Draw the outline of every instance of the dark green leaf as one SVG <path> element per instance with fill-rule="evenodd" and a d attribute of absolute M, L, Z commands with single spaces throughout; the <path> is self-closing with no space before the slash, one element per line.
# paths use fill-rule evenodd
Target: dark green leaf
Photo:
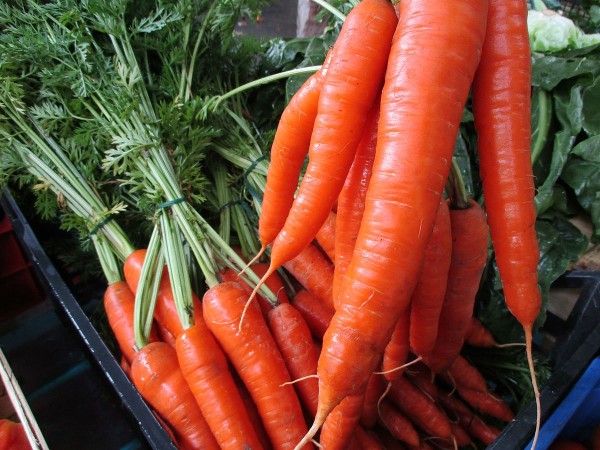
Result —
<path fill-rule="evenodd" d="M 535 54 L 532 57 L 532 85 L 541 87 L 547 90 L 552 90 L 562 81 L 568 79 L 584 74 L 590 74 L 595 75 L 600 73 L 600 61 L 594 59 L 582 58 L 567 58 L 559 56 Z"/>

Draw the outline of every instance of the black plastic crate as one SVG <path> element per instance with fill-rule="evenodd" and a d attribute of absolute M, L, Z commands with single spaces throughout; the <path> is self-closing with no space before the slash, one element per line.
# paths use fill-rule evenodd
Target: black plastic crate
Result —
<path fill-rule="evenodd" d="M 51 449 L 67 448 L 106 449 L 114 448 L 167 450 L 176 448 L 169 436 L 126 375 L 90 320 L 88 299 L 79 299 L 75 297 L 42 247 L 29 223 L 9 193 L 5 191 L 0 198 L 0 210 L 10 221 L 15 235 L 37 281 L 46 297 L 46 302 L 36 306 L 35 310 L 23 313 L 19 320 L 4 322 L 0 328 L 0 343 L 16 376 L 21 379 L 24 394 Z"/>

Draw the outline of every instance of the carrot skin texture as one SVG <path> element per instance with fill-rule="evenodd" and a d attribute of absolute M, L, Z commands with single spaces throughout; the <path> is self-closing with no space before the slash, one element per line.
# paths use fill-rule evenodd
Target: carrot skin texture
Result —
<path fill-rule="evenodd" d="M 445 297 L 440 316 L 438 328 L 438 339 L 432 352 L 425 357 L 426 364 L 435 372 L 440 372 L 446 370 L 460 353 L 473 315 L 476 294 L 479 289 L 482 274 L 487 260 L 488 228 L 485 214 L 482 208 L 475 201 L 469 200 L 470 207 L 466 209 L 451 209 L 452 247 L 451 261 Z"/>
<path fill-rule="evenodd" d="M 335 246 L 336 224 L 336 212 L 330 211 L 325 222 L 318 231 L 315 237 L 315 239 L 321 249 L 332 263 L 335 262 Z"/>
<path fill-rule="evenodd" d="M 389 60 L 382 96 L 376 157 L 366 199 L 365 210 L 353 256 L 340 289 L 338 309 L 325 336 L 319 366 L 321 420 L 346 396 L 363 387 L 378 363 L 401 311 L 406 308 L 414 289 L 449 169 L 459 123 L 479 57 L 485 31 L 487 2 L 478 0 L 448 2 L 443 1 L 403 0 L 399 5 L 401 14 Z M 453 26 L 438 26 L 453 16 Z M 448 52 L 438 42 L 444 42 L 456 51 Z M 432 115 L 432 110 L 445 112 Z M 414 132 L 425 128 L 427 132 Z"/>
<path fill-rule="evenodd" d="M 285 269 L 306 289 L 316 296 L 330 309 L 334 309 L 333 292 L 333 283 L 334 269 L 332 264 L 316 245 L 310 244 L 295 257 L 284 264 Z"/>
<path fill-rule="evenodd" d="M 476 318 L 472 316 L 471 322 L 465 337 L 465 343 L 472 346 L 479 347 L 493 347 L 498 345 L 498 344 L 490 331 Z"/>
<path fill-rule="evenodd" d="M 258 410 L 247 388 L 236 372 L 233 372 L 233 377 L 250 419 L 261 444 L 265 450 L 270 450 L 273 448 L 263 424 Z"/>
<path fill-rule="evenodd" d="M 240 332 L 239 323 L 247 298 L 247 293 L 235 283 L 224 282 L 208 290 L 203 297 L 202 305 L 206 324 L 215 336 L 250 393 L 258 409 L 274 448 L 279 449 L 293 448 L 307 430 L 299 400 L 292 386 L 281 384 L 288 383 L 291 379 L 280 352 L 257 305 L 253 303 L 248 309 Z M 305 448 L 313 448 L 310 444 Z"/>
<path fill-rule="evenodd" d="M 294 95 L 282 113 L 270 152 L 270 160 L 258 228 L 259 238 L 263 249 L 273 241 L 283 226 L 293 202 L 299 176 L 307 154 L 317 112 L 324 77 L 331 58 L 330 51 L 321 69 L 311 76 Z"/>
<path fill-rule="evenodd" d="M 319 354 L 319 349 L 313 340 L 311 332 L 301 314 L 290 304 L 281 304 L 271 310 L 268 316 L 268 324 L 274 339 L 282 355 L 293 381 L 307 376 L 316 374 Z M 304 380 L 295 382 L 294 386 L 304 407 L 313 418 L 316 413 L 318 398 L 318 382 L 316 378 L 309 378 Z"/>
<path fill-rule="evenodd" d="M 466 388 L 461 386 L 457 386 L 458 393 L 465 401 L 475 409 L 505 422 L 509 422 L 514 419 L 514 414 L 508 405 L 501 399 L 489 392 L 483 392 L 476 390 Z"/>
<path fill-rule="evenodd" d="M 482 374 L 463 357 L 460 354 L 449 367 L 448 372 L 452 379 L 452 382 L 460 386 L 470 389 L 482 392 L 487 392 L 488 388 L 485 380 Z"/>
<path fill-rule="evenodd" d="M 131 378 L 142 396 L 161 416 L 171 428 L 177 440 L 178 444 L 197 449 L 220 449 L 199 408 L 194 397 L 187 384 L 179 367 L 175 350 L 167 344 L 162 342 L 155 342 L 147 345 L 136 354 L 131 366 Z"/>
<path fill-rule="evenodd" d="M 404 377 L 400 377 L 392 382 L 389 395 L 394 404 L 419 427 L 432 436 L 448 439 L 452 437 L 452 431 L 449 420 L 445 413 L 427 396 L 423 393 L 407 379 Z"/>
<path fill-rule="evenodd" d="M 340 192 L 353 160 L 356 148 L 360 140 L 367 115 L 379 93 L 384 76 L 393 33 L 398 20 L 390 3 L 384 0 L 364 0 L 352 9 L 345 21 L 331 52 L 331 60 L 324 79 L 309 149 L 309 162 L 298 191 L 283 227 L 272 245 L 271 262 L 276 268 L 293 258 L 312 241 L 329 214 Z"/>
<path fill-rule="evenodd" d="M 176 351 L 181 371 L 191 390 L 215 438 L 222 449 L 234 449 L 241 448 L 258 449 L 262 448 L 249 417 L 230 371 L 226 357 L 216 340 L 203 322 L 196 322 L 193 326 L 184 330 L 176 339 Z"/>
<path fill-rule="evenodd" d="M 394 438 L 413 446 L 418 446 L 420 441 L 419 435 L 410 420 L 399 411 L 389 400 L 386 399 L 381 402 L 379 419 L 382 424 L 390 433 Z"/>
<path fill-rule="evenodd" d="M 362 393 L 347 397 L 337 406 L 327 418 L 322 428 L 319 442 L 323 449 L 336 450 L 343 450 L 347 448 L 359 423 L 364 401 L 364 392 Z"/>
<path fill-rule="evenodd" d="M 108 286 L 104 294 L 103 304 L 106 312 L 108 321 L 122 353 L 128 362 L 132 361 L 137 350 L 136 346 L 133 323 L 134 317 L 134 304 L 135 298 L 132 292 L 124 281 L 119 281 Z M 150 342 L 159 341 L 155 328 L 153 326 L 149 339 Z"/>
<path fill-rule="evenodd" d="M 351 259 L 364 211 L 366 193 L 371 175 L 377 142 L 377 137 L 380 99 L 378 99 L 368 115 L 362 137 L 357 149 L 355 157 L 338 198 L 338 203 L 336 219 L 334 284 L 333 291 L 334 299 L 338 298 L 339 286 Z"/>
<path fill-rule="evenodd" d="M 484 45 L 482 59 L 473 84 L 473 109 L 478 137 L 478 151 L 483 189 L 492 242 L 508 308 L 522 325 L 531 326 L 537 317 L 541 303 L 541 295 L 538 286 L 537 268 L 539 260 L 539 252 L 535 224 L 536 215 L 534 199 L 535 191 L 531 160 L 530 96 L 531 82 L 531 65 L 529 41 L 527 31 L 527 6 L 524 0 L 490 0 L 490 9 L 488 19 L 489 32 Z"/>
<path fill-rule="evenodd" d="M 450 213 L 447 202 L 442 200 L 439 205 L 432 232 L 428 242 L 423 267 L 413 294 L 411 300 L 409 341 L 412 351 L 418 355 L 425 355 L 431 352 L 434 348 L 437 336 L 438 324 L 446 290 L 450 265 L 450 258 L 452 247 L 452 237 L 450 219 Z"/>
<path fill-rule="evenodd" d="M 382 371 L 388 373 L 384 373 L 384 377 L 389 381 L 401 377 L 405 369 L 398 369 L 406 364 L 410 349 L 409 340 L 409 332 L 411 315 L 410 306 L 402 312 L 396 324 L 390 340 L 385 348 L 382 363 Z"/>
<path fill-rule="evenodd" d="M 361 416 L 360 423 L 363 427 L 368 429 L 374 427 L 377 421 L 377 405 L 386 387 L 383 376 L 376 374 L 372 374 L 367 385 L 363 407 L 363 411 Z"/>
<path fill-rule="evenodd" d="M 322 340 L 324 334 L 329 325 L 334 314 L 334 311 L 328 307 L 319 299 L 314 295 L 305 289 L 298 291 L 291 301 L 292 305 L 299 311 L 305 320 L 314 337 L 320 340 Z"/>

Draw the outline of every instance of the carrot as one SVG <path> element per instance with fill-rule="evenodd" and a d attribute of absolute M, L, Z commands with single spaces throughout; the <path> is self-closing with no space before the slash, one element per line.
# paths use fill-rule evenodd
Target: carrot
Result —
<path fill-rule="evenodd" d="M 329 413 L 343 398 L 363 388 L 377 365 L 400 314 L 407 306 L 415 286 L 446 179 L 462 112 L 479 58 L 485 30 L 487 2 L 478 0 L 442 1 L 404 0 L 399 4 L 400 20 L 390 54 L 382 96 L 376 157 L 366 199 L 365 210 L 353 256 L 340 289 L 338 309 L 324 337 L 318 372 L 320 382 L 319 411 L 302 445 L 315 434 Z"/>
<path fill-rule="evenodd" d="M 459 422 L 464 428 L 468 432 L 475 438 L 487 445 L 491 444 L 498 436 L 500 432 L 498 429 L 485 423 L 479 416 L 460 400 L 447 392 L 442 392 L 438 399 L 448 413 L 457 416 Z"/>
<path fill-rule="evenodd" d="M 470 436 L 460 423 L 451 422 L 452 433 L 458 447 L 461 448 L 471 445 L 472 441 Z M 454 445 L 451 446 L 454 448 Z"/>
<path fill-rule="evenodd" d="M 9 419 L 0 419 L 0 450 L 29 450 L 32 448 L 30 444 L 26 433 L 23 424 L 19 422 L 15 422 Z"/>
<path fill-rule="evenodd" d="M 428 241 L 422 270 L 414 292 L 411 299 L 409 340 L 412 351 L 418 355 L 426 355 L 432 351 L 436 342 L 439 318 L 444 300 L 450 266 L 452 246 L 452 237 L 450 219 L 450 214 L 447 202 L 442 200 L 439 205 L 432 232 Z"/>
<path fill-rule="evenodd" d="M 170 331 L 159 322 L 156 322 L 158 334 L 160 338 L 161 341 L 168 343 L 171 347 L 175 348 L 176 343 L 176 339 Z"/>
<path fill-rule="evenodd" d="M 335 250 L 336 218 L 336 212 L 330 211 L 325 222 L 319 229 L 315 237 L 316 241 L 321 249 L 327 256 L 331 262 L 335 262 Z"/>
<path fill-rule="evenodd" d="M 472 346 L 479 347 L 494 347 L 498 345 L 495 340 L 491 332 L 486 328 L 483 325 L 476 317 L 472 317 L 471 322 L 467 331 L 465 338 L 465 343 Z"/>
<path fill-rule="evenodd" d="M 122 354 L 120 362 L 120 366 L 123 371 L 127 376 L 128 377 L 130 377 L 130 364 L 126 357 L 123 355 Z"/>
<path fill-rule="evenodd" d="M 452 383 L 462 387 L 487 393 L 488 389 L 485 379 L 478 370 L 467 361 L 463 356 L 458 355 L 448 369 L 448 374 L 450 375 Z"/>
<path fill-rule="evenodd" d="M 201 320 L 197 320 L 193 326 L 182 331 L 176 339 L 176 351 L 181 371 L 200 408 L 205 419 L 221 449 L 249 448 L 254 449 L 262 448 L 233 378 L 229 370 L 228 360 L 212 334 Z"/>
<path fill-rule="evenodd" d="M 124 263 L 123 268 L 124 276 L 127 283 L 129 287 L 134 294 L 137 290 L 142 269 L 145 258 L 147 253 L 145 249 L 137 249 L 128 256 Z"/>
<path fill-rule="evenodd" d="M 183 376 L 179 367 L 175 350 L 167 344 L 162 342 L 154 342 L 147 345 L 136 353 L 131 365 L 131 378 L 139 392 L 167 423 L 175 435 L 178 444 L 197 449 L 213 449 L 218 450 L 219 446 L 211 432 Z"/>
<path fill-rule="evenodd" d="M 432 400 L 436 402 L 439 396 L 438 387 L 434 380 L 435 376 L 427 366 L 423 362 L 419 362 L 413 365 L 405 371 L 405 375 L 409 380 Z"/>
<path fill-rule="evenodd" d="M 246 303 L 247 293 L 235 283 L 225 282 L 211 288 L 204 294 L 202 304 L 206 324 L 215 336 L 249 391 L 258 409 L 269 437 L 275 448 L 292 448 L 305 432 L 306 428 L 299 400 L 292 386 L 288 384 L 291 379 L 282 357 L 258 307 L 254 303 L 248 307 L 241 331 L 238 326 Z M 308 443 L 307 448 L 313 447 Z"/>
<path fill-rule="evenodd" d="M 381 375 L 372 374 L 366 388 L 360 423 L 364 428 L 370 428 L 374 427 L 377 421 L 377 407 L 380 399 L 385 390 L 386 386 L 384 379 Z"/>
<path fill-rule="evenodd" d="M 483 392 L 476 390 L 463 387 L 459 385 L 457 388 L 460 397 L 477 410 L 499 419 L 505 422 L 509 422 L 514 418 L 514 414 L 506 402 L 505 402 L 500 398 L 489 392 Z"/>
<path fill-rule="evenodd" d="M 474 201 L 470 200 L 466 209 L 451 208 L 452 250 L 451 260 L 445 297 L 439 321 L 437 342 L 432 352 L 425 357 L 426 364 L 435 372 L 441 372 L 448 368 L 459 354 L 463 346 L 465 337 L 472 317 L 476 296 L 485 264 L 487 260 L 488 230 L 485 214 L 482 208 Z"/>
<path fill-rule="evenodd" d="M 420 441 L 420 438 L 418 433 L 409 419 L 405 416 L 388 400 L 384 399 L 380 404 L 379 419 L 382 424 L 390 433 L 394 438 L 411 445 L 418 446 Z"/>
<path fill-rule="evenodd" d="M 403 311 L 397 321 L 389 343 L 385 346 L 382 363 L 382 373 L 389 382 L 401 376 L 409 354 L 409 336 L 410 318 L 411 316 L 410 307 Z"/>
<path fill-rule="evenodd" d="M 283 227 L 272 243 L 270 264 L 273 271 L 298 255 L 312 241 L 323 224 L 337 199 L 353 160 L 367 116 L 381 88 L 393 34 L 398 20 L 391 5 L 387 0 L 363 0 L 348 14 L 331 52 L 331 59 L 323 83 L 309 148 L 309 162 L 297 193 Z M 287 182 L 295 185 L 295 180 L 290 178 Z"/>
<path fill-rule="evenodd" d="M 338 204 L 336 220 L 335 251 L 335 266 L 333 294 L 336 299 L 339 291 L 339 285 L 351 258 L 363 215 L 366 192 L 372 172 L 372 167 L 376 149 L 379 114 L 379 100 L 377 100 L 368 115 L 362 137 L 357 149 L 355 157 L 338 198 Z"/>
<path fill-rule="evenodd" d="M 360 446 L 359 448 L 362 450 L 383 450 L 384 448 L 383 446 L 374 435 L 366 430 L 359 426 L 358 426 L 355 431 L 354 435 Z"/>
<path fill-rule="evenodd" d="M 316 296 L 330 309 L 334 310 L 333 291 L 333 282 L 334 270 L 331 262 L 327 260 L 326 256 L 313 244 L 311 244 L 299 253 L 300 254 L 284 264 L 285 269 L 306 289 Z"/>
<path fill-rule="evenodd" d="M 127 361 L 130 362 L 134 359 L 137 348 L 135 340 L 134 327 L 133 323 L 134 317 L 134 304 L 135 298 L 132 292 L 124 281 L 119 281 L 109 285 L 105 291 L 103 302 L 109 324 L 114 334 L 120 349 Z M 150 342 L 160 340 L 154 328 L 153 328 L 149 338 Z"/>
<path fill-rule="evenodd" d="M 323 425 L 320 436 L 319 443 L 323 449 L 337 449 L 342 450 L 347 448 L 359 423 L 362 411 L 365 393 L 363 392 L 345 398 L 340 404 L 336 406 Z"/>
<path fill-rule="evenodd" d="M 452 431 L 449 420 L 445 413 L 427 396 L 423 393 L 406 378 L 404 376 L 394 380 L 391 384 L 391 388 L 389 394 L 391 399 L 397 407 L 415 423 L 420 428 L 433 437 L 452 439 Z"/>
<path fill-rule="evenodd" d="M 537 419 L 532 448 L 536 446 L 541 420 L 541 408 L 532 355 L 532 330 L 541 306 L 541 294 L 538 287 L 538 275 L 539 249 L 535 228 L 536 212 L 534 200 L 535 190 L 531 159 L 531 103 L 530 99 L 531 81 L 531 65 L 527 23 L 527 2 L 523 0 L 489 0 L 488 29 L 480 64 L 473 83 L 473 110 L 478 139 L 478 151 L 484 198 L 490 226 L 490 232 L 507 307 L 522 326 L 524 331 L 527 355 L 537 407 Z"/>
<path fill-rule="evenodd" d="M 313 336 L 321 340 L 326 330 L 330 323 L 334 313 L 333 310 L 328 307 L 309 291 L 303 289 L 298 291 L 291 301 L 291 303 L 301 314 L 306 322 Z"/>
<path fill-rule="evenodd" d="M 308 376 L 316 375 L 319 353 L 319 349 L 313 341 L 311 331 L 299 311 L 289 304 L 280 304 L 268 313 L 268 324 L 272 335 L 282 355 L 292 380 L 304 380 L 295 382 L 294 386 L 304 407 L 313 418 L 316 413 L 318 398 L 318 380 L 314 378 L 302 379 Z"/>
<path fill-rule="evenodd" d="M 237 387 L 246 409 L 263 448 L 266 450 L 271 450 L 272 446 L 255 403 L 243 382 L 235 371 L 232 374 Z"/>
<path fill-rule="evenodd" d="M 275 238 L 283 226 L 294 199 L 297 184 L 294 180 L 298 179 L 307 154 L 315 120 L 324 77 L 331 59 L 331 52 L 329 52 L 321 69 L 311 76 L 307 80 L 294 95 L 284 110 L 280 118 L 270 153 L 270 160 L 258 228 L 261 250 L 254 260 L 261 255 Z"/>

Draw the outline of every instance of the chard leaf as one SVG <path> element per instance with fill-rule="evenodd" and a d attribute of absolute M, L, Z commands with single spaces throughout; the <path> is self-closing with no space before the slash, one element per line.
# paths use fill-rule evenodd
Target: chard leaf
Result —
<path fill-rule="evenodd" d="M 583 57 L 579 58 L 575 57 L 560 56 L 537 54 L 532 55 L 532 85 L 541 87 L 547 90 L 552 90 L 562 81 L 585 74 L 597 75 L 600 71 L 600 61 L 591 58 Z"/>
<path fill-rule="evenodd" d="M 592 84 L 584 89 L 582 95 L 582 126 L 589 135 L 595 135 L 600 134 L 600 77 L 597 77 Z"/>

